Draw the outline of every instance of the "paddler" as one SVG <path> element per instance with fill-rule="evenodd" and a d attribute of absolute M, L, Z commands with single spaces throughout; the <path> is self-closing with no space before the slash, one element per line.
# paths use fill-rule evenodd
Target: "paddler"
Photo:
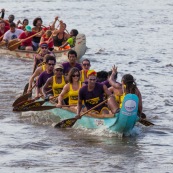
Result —
<path fill-rule="evenodd" d="M 123 100 L 126 94 L 132 93 L 130 94 L 135 94 L 137 95 L 139 99 L 138 110 L 139 116 L 144 116 L 141 118 L 145 118 L 145 114 L 143 113 L 142 112 L 142 97 L 140 92 L 137 86 L 133 76 L 130 74 L 126 74 L 122 77 L 121 84 L 123 85 L 119 85 L 119 83 L 117 83 L 114 79 L 114 77 L 117 73 L 117 67 L 115 67 L 115 64 L 112 68 L 112 73 L 109 79 L 109 82 L 115 89 L 122 90 L 122 95 L 120 101 L 121 99 L 119 107 L 121 108 Z"/>
<path fill-rule="evenodd" d="M 77 52 L 73 50 L 70 50 L 68 53 L 68 58 L 69 62 L 65 62 L 62 64 L 64 69 L 63 72 L 65 76 L 69 74 L 68 73 L 70 70 L 71 69 L 74 67 L 78 68 L 80 72 L 82 69 L 81 64 L 77 63 Z"/>
<path fill-rule="evenodd" d="M 80 72 L 81 80 L 80 78 L 81 82 L 85 82 L 87 79 L 87 73 L 89 70 L 91 66 L 90 61 L 88 59 L 84 59 L 83 61 L 82 59 L 82 70 Z"/>
<path fill-rule="evenodd" d="M 52 77 L 54 74 L 54 67 L 56 63 L 56 58 L 54 56 L 50 56 L 46 58 L 46 70 L 41 73 L 38 79 L 37 85 L 36 88 L 36 98 L 37 98 L 41 97 L 39 96 L 42 95 L 42 88 L 46 82 L 48 78 Z M 50 90 L 50 88 L 46 88 L 48 89 L 46 91 Z"/>
<path fill-rule="evenodd" d="M 4 20 L 1 19 L 0 22 L 0 42 L 3 38 L 3 36 L 9 29 L 9 27 L 7 26 L 5 26 L 5 24 Z"/>
<path fill-rule="evenodd" d="M 78 97 L 79 89 L 81 88 L 82 84 L 82 82 L 80 80 L 80 72 L 78 68 L 74 67 L 69 71 L 68 78 L 68 82 L 64 87 L 61 93 L 59 94 L 58 99 L 58 104 L 56 106 L 59 108 L 61 108 L 63 103 L 64 98 L 64 96 L 65 98 L 68 93 L 68 99 L 69 97 L 68 104 L 71 105 L 77 105 L 78 101 Z"/>
<path fill-rule="evenodd" d="M 115 113 L 118 108 L 118 104 L 115 102 L 115 98 L 114 97 L 107 88 L 106 86 L 96 82 L 97 78 L 97 74 L 94 70 L 90 70 L 87 74 L 88 80 L 88 84 L 82 87 L 79 91 L 78 103 L 77 110 L 77 117 L 81 117 L 79 116 L 82 109 L 82 102 L 84 102 L 84 106 L 85 104 L 87 110 L 91 109 L 92 108 L 98 104 L 104 101 L 104 95 L 105 93 L 108 97 L 110 96 L 109 100 L 108 101 L 109 108 L 111 109 L 112 113 Z M 98 114 L 109 114 L 109 110 L 106 104 L 102 104 L 102 105 L 94 109 L 92 112 Z"/>
<path fill-rule="evenodd" d="M 34 55 L 34 63 L 33 72 L 34 72 L 39 64 L 43 62 L 43 60 L 44 56 L 48 54 L 48 55 L 55 56 L 53 52 L 49 51 L 48 46 L 48 44 L 44 42 L 40 44 L 40 52 Z"/>
<path fill-rule="evenodd" d="M 19 29 L 16 28 L 16 24 L 12 22 L 11 24 L 10 22 L 10 29 L 4 34 L 3 41 L 5 41 L 7 44 L 10 40 L 17 39 L 18 38 L 20 34 L 24 32 L 23 30 Z"/>
<path fill-rule="evenodd" d="M 43 87 L 43 94 L 46 99 L 49 100 L 54 96 L 54 97 L 59 96 L 59 95 L 63 89 L 63 88 L 67 82 L 67 81 L 63 74 L 63 66 L 60 64 L 56 64 L 54 70 L 54 74 L 56 74 L 48 79 Z M 53 94 L 47 94 L 46 91 L 47 88 L 51 86 L 52 88 Z"/>
<path fill-rule="evenodd" d="M 38 77 L 42 72 L 46 70 L 46 59 L 52 55 L 46 54 L 43 58 L 43 62 L 39 64 L 39 65 L 32 75 L 31 76 L 29 80 L 29 84 L 28 88 L 27 93 L 30 93 L 32 89 L 32 85 L 35 79 L 36 82 L 38 79 Z"/>

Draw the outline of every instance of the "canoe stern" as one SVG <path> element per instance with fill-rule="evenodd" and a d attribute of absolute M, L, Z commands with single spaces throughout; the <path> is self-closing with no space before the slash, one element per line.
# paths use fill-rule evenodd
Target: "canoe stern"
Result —
<path fill-rule="evenodd" d="M 117 120 L 112 127 L 109 128 L 113 131 L 115 131 L 121 133 L 127 133 L 131 131 L 134 127 L 136 122 L 137 122 L 138 118 L 137 113 L 138 115 L 138 105 L 139 101 L 138 97 L 134 94 L 127 94 L 124 99 L 122 106 L 119 113 L 116 113 Z"/>

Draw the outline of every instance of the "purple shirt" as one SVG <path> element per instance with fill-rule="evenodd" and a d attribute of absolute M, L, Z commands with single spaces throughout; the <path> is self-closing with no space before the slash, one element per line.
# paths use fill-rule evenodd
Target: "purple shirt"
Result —
<path fill-rule="evenodd" d="M 53 76 L 55 74 L 53 72 L 49 74 L 45 71 L 41 73 L 38 79 L 37 83 L 37 87 L 40 88 L 46 83 L 47 79 Z"/>
<path fill-rule="evenodd" d="M 83 86 L 79 91 L 79 98 L 80 100 L 84 100 L 85 105 L 87 109 L 88 110 L 95 106 L 103 101 L 104 93 L 103 85 L 99 83 L 96 83 L 95 85 L 95 89 L 94 87 L 93 91 L 88 91 L 88 85 Z M 102 108 L 106 106 L 107 105 L 103 104 L 102 105 L 94 109 L 95 110 L 100 112 Z"/>
<path fill-rule="evenodd" d="M 63 71 L 64 75 L 68 74 L 68 72 L 69 72 L 71 68 L 73 68 L 70 64 L 69 62 L 66 62 L 62 64 L 64 69 Z M 82 68 L 80 64 L 78 63 L 76 63 L 74 67 L 77 67 L 79 70 L 80 72 L 82 69 Z"/>
<path fill-rule="evenodd" d="M 111 87 L 111 85 L 110 85 L 108 80 L 102 82 L 100 83 L 107 86 L 107 88 Z"/>

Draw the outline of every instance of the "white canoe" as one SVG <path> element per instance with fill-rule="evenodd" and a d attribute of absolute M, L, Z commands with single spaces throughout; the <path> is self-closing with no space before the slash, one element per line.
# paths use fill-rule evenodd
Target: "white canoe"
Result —
<path fill-rule="evenodd" d="M 28 59 L 33 59 L 34 54 L 36 54 L 36 52 L 35 51 L 31 51 L 19 50 L 11 51 L 4 47 L 1 47 L 0 50 L 0 55 L 10 55 L 14 57 Z M 72 49 L 75 50 L 77 53 L 77 58 L 80 59 L 85 53 L 87 48 L 86 45 L 86 38 L 84 34 L 78 34 L 76 39 L 76 43 L 74 48 Z M 66 50 L 58 51 L 54 50 L 55 57 L 56 55 L 57 62 L 62 62 L 67 61 L 67 55 L 70 49 Z"/>

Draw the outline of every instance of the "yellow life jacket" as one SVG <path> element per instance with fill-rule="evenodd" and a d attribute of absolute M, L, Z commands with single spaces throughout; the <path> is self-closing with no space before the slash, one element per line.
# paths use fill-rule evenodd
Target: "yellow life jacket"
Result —
<path fill-rule="evenodd" d="M 42 70 L 45 71 L 46 69 L 46 64 L 43 64 L 42 66 Z"/>
<path fill-rule="evenodd" d="M 79 86 L 78 90 L 73 90 L 72 85 L 71 83 L 70 85 L 70 89 L 68 93 L 69 99 L 69 105 L 76 104 L 77 106 L 78 100 L 79 89 L 80 89 L 82 85 L 81 86 L 81 81 L 79 82 Z"/>
<path fill-rule="evenodd" d="M 119 97 L 119 108 L 123 107 L 122 106 L 123 101 L 126 94 L 124 92 L 123 95 L 117 97 Z"/>
<path fill-rule="evenodd" d="M 64 76 L 62 76 L 62 80 L 61 83 L 56 83 L 56 75 L 54 75 L 53 78 L 53 83 L 52 88 L 54 96 L 58 96 L 61 92 L 63 88 L 66 83 L 65 82 Z"/>
<path fill-rule="evenodd" d="M 83 82 L 85 81 L 84 72 L 84 70 L 81 70 L 81 77 L 80 81 Z"/>

